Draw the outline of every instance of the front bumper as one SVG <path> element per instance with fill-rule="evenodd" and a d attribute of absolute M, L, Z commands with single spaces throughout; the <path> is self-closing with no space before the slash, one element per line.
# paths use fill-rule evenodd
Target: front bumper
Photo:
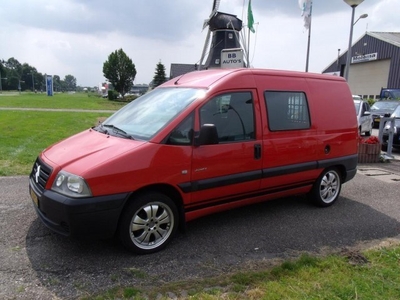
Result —
<path fill-rule="evenodd" d="M 98 238 L 107 238 L 113 236 L 117 228 L 120 215 L 127 198 L 128 198 L 128 193 L 96 197 L 75 199 L 47 190 L 40 192 L 31 176 L 29 184 L 29 190 L 36 212 L 43 223 L 52 230 L 58 233 L 66 236 L 77 237 L 88 236 Z"/>

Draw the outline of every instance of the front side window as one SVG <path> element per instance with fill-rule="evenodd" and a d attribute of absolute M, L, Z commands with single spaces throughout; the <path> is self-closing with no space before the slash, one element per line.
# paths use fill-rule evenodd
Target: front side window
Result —
<path fill-rule="evenodd" d="M 192 144 L 193 135 L 194 131 L 193 128 L 194 120 L 193 113 L 188 117 L 172 131 L 167 140 L 167 144 L 174 145 L 185 145 L 187 146 Z"/>
<path fill-rule="evenodd" d="M 212 124 L 216 126 L 219 142 L 226 142 L 250 140 L 255 138 L 253 101 L 251 92 L 237 92 L 218 95 L 205 104 L 200 111 L 200 118 L 201 126 L 205 124 Z"/>
<path fill-rule="evenodd" d="M 204 94 L 204 90 L 191 88 L 158 88 L 142 96 L 130 103 L 102 123 L 105 128 L 117 128 L 123 131 L 134 139 L 148 140 L 168 124 L 191 103 L 196 99 Z"/>
<path fill-rule="evenodd" d="M 264 94 L 267 110 L 269 130 L 273 131 L 292 130 L 306 129 L 310 128 L 310 121 L 308 105 L 306 97 L 303 92 L 295 92 L 273 91 L 266 91 Z"/>

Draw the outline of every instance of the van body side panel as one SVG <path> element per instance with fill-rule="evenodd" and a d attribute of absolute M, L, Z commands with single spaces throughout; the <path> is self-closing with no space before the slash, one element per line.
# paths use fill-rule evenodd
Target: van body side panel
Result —
<path fill-rule="evenodd" d="M 263 178 L 261 184 L 262 189 L 266 191 L 280 187 L 291 189 L 298 186 L 304 186 L 310 189 L 312 183 L 318 176 L 320 172 L 317 168 L 316 154 L 319 141 L 316 135 L 317 131 L 313 125 L 313 116 L 311 115 L 311 125 L 308 129 L 294 130 L 271 131 L 269 125 L 267 112 L 268 108 L 265 100 L 265 92 L 267 91 L 304 93 L 308 99 L 309 92 L 304 78 L 281 76 L 261 76 L 256 76 L 257 85 L 259 89 L 258 94 L 261 99 L 260 104 L 262 113 L 263 135 L 263 162 L 262 166 Z M 284 114 L 281 119 L 286 118 Z"/>
<path fill-rule="evenodd" d="M 356 155 L 358 151 L 358 127 L 354 104 L 350 90 L 348 86 L 345 82 L 337 81 L 332 81 L 317 79 L 313 79 L 307 78 L 307 84 L 311 92 L 309 104 L 312 117 L 312 121 L 315 125 L 317 129 L 317 138 L 319 142 L 317 149 L 317 161 L 326 160 L 349 156 Z M 338 165 L 344 166 L 345 164 L 338 162 Z"/>
<path fill-rule="evenodd" d="M 154 145 L 157 149 L 156 153 L 151 161 L 150 168 L 155 175 L 156 178 L 155 183 L 168 185 L 172 186 L 181 193 L 184 203 L 189 203 L 191 194 L 182 192 L 182 191 L 178 186 L 185 182 L 190 182 L 192 170 L 192 162 L 193 146 L 165 145 L 162 144 L 158 145 Z"/>
<path fill-rule="evenodd" d="M 249 112 L 254 120 L 253 137 L 248 139 L 234 141 L 223 141 L 213 145 L 202 145 L 193 149 L 192 168 L 191 182 L 185 184 L 186 192 L 190 192 L 192 196 L 190 205 L 185 208 L 187 211 L 210 205 L 227 201 L 227 197 L 233 197 L 250 193 L 259 189 L 261 176 L 261 158 L 256 156 L 256 151 L 257 145 L 261 146 L 261 141 L 258 102 L 255 89 L 246 89 L 224 90 L 224 83 L 219 89 L 219 93 L 211 95 L 205 103 L 208 103 L 219 96 L 228 95 L 233 95 L 243 93 L 250 97 L 243 100 L 247 100 L 245 105 L 252 107 L 252 113 Z M 196 111 L 196 130 L 198 130 L 202 121 L 200 117 L 201 112 L 207 111 L 207 106 L 205 105 Z M 230 114 L 227 114 L 227 118 L 239 115 L 241 108 L 237 107 L 238 111 L 230 108 Z M 210 122 L 216 121 L 218 130 L 218 120 L 221 114 L 212 113 L 213 117 Z M 240 126 L 240 122 L 249 123 L 248 120 L 239 120 L 240 118 L 233 119 L 237 124 L 233 127 Z M 244 116 L 250 116 L 248 113 Z"/>
<path fill-rule="evenodd" d="M 200 205 L 212 205 L 212 203 L 217 202 L 226 197 L 236 195 L 248 193 L 258 190 L 260 186 L 261 170 L 261 161 L 254 158 L 254 147 L 256 141 L 242 142 L 228 144 L 206 145 L 194 149 L 193 153 L 191 185 L 192 201 L 188 208 L 193 208 Z"/>

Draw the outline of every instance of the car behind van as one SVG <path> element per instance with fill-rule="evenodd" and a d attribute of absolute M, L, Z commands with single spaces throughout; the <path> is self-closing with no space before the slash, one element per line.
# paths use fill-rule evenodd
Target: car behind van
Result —
<path fill-rule="evenodd" d="M 367 101 L 362 100 L 361 96 L 353 95 L 353 99 L 355 107 L 358 125 L 359 133 L 360 135 L 364 134 L 369 137 L 372 133 L 373 126 L 374 122 L 370 111 L 370 107 Z"/>
<path fill-rule="evenodd" d="M 356 175 L 358 128 L 353 99 L 346 81 L 340 77 L 298 72 L 254 69 L 216 69 L 191 72 L 169 81 L 125 106 L 102 123 L 48 147 L 37 157 L 30 175 L 29 188 L 34 207 L 39 217 L 47 227 L 65 236 L 118 237 L 126 248 L 138 254 L 152 253 L 165 247 L 179 228 L 183 229 L 186 222 L 210 214 L 259 202 L 296 195 L 307 195 L 314 204 L 323 207 L 329 206 L 337 201 L 343 184 Z"/>

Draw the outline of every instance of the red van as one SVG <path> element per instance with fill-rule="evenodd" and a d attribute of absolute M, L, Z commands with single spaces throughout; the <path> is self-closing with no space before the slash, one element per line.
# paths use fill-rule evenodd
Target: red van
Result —
<path fill-rule="evenodd" d="M 185 222 L 213 213 L 259 202 L 294 195 L 307 194 L 317 206 L 330 206 L 338 199 L 342 184 L 355 176 L 357 165 L 357 121 L 351 92 L 345 80 L 334 76 L 296 72 L 253 69 L 217 69 L 189 73 L 171 80 L 127 105 L 97 126 L 84 131 L 47 148 L 37 158 L 30 175 L 30 194 L 39 217 L 50 229 L 67 236 L 83 236 L 110 237 L 117 234 L 128 250 L 141 254 L 154 252 L 164 248 L 174 235 L 178 227 L 184 227 Z"/>

